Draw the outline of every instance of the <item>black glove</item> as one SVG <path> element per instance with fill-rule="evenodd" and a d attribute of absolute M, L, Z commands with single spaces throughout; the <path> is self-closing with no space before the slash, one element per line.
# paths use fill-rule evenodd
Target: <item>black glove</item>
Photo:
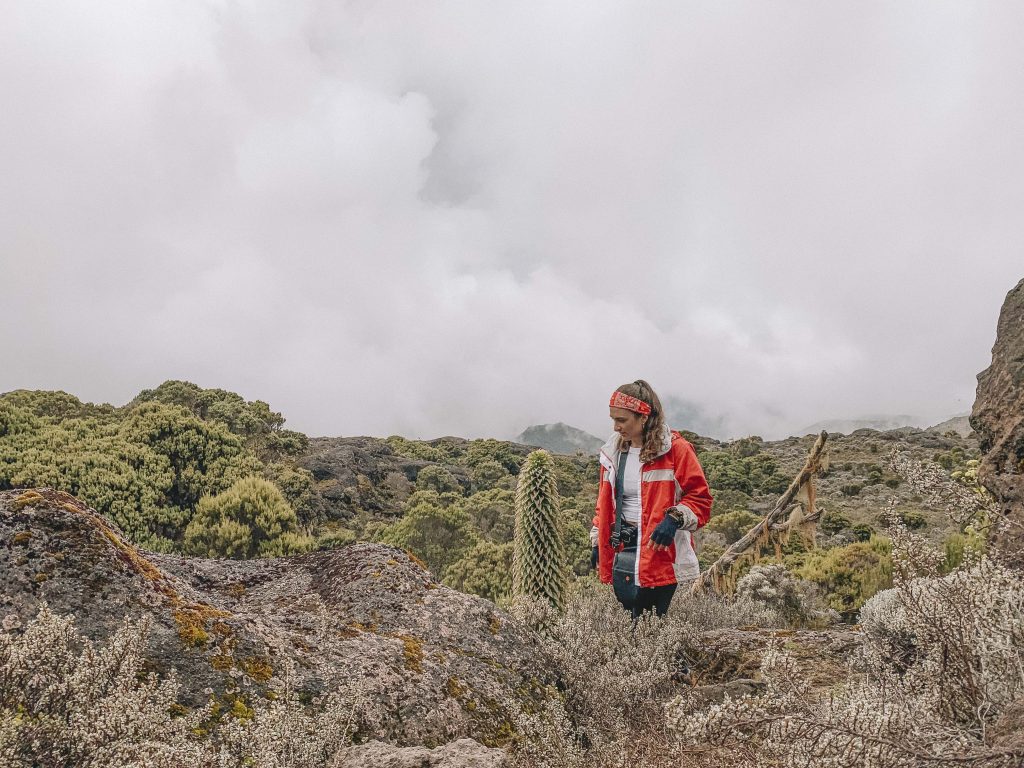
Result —
<path fill-rule="evenodd" d="M 656 544 L 667 546 L 673 543 L 675 534 L 679 526 L 679 524 L 667 514 L 655 529 L 650 538 L 651 541 Z"/>

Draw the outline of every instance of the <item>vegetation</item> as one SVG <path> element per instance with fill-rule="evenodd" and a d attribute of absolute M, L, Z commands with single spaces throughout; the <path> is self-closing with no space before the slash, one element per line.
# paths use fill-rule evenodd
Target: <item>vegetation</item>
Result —
<path fill-rule="evenodd" d="M 515 518 L 513 574 L 513 591 L 515 595 L 544 599 L 557 609 L 562 607 L 567 574 L 564 540 L 564 525 L 561 518 L 551 455 L 547 451 L 539 450 L 529 454 L 520 473 L 515 500 Z"/>
<path fill-rule="evenodd" d="M 306 436 L 284 429 L 284 417 L 262 401 L 247 401 L 238 394 L 170 380 L 140 394 L 124 407 L 83 403 L 68 393 L 19 391 L 0 396 L 0 487 L 51 486 L 72 492 L 119 526 L 132 541 L 148 549 L 232 557 L 250 557 L 340 547 L 358 540 L 381 541 L 408 549 L 448 584 L 497 600 L 511 595 L 511 571 L 505 566 L 514 539 L 515 489 L 528 449 L 505 441 L 446 438 L 425 442 L 393 436 L 382 442 L 413 468 L 386 472 L 360 466 L 344 492 L 353 511 L 350 518 L 331 513 L 323 484 L 298 463 L 310 448 Z M 927 446 L 888 463 L 880 452 L 886 441 L 879 434 L 835 440 L 833 467 L 820 482 L 819 505 L 826 507 L 814 548 L 796 536 L 781 549 L 790 576 L 813 584 L 828 605 L 848 617 L 874 593 L 890 584 L 891 567 L 879 514 L 889 495 L 900 500 L 902 522 L 923 532 L 945 553 L 948 570 L 983 548 L 984 494 L 976 483 L 977 449 L 963 438 L 927 436 Z M 807 453 L 806 440 L 795 438 L 770 444 L 755 436 L 724 444 L 692 435 L 715 498 L 710 522 L 700 533 L 699 558 L 704 569 L 761 518 Z M 595 457 L 549 455 L 549 471 L 558 495 L 566 572 L 580 577 L 589 571 L 589 531 L 595 503 L 598 471 Z M 951 526 L 937 510 L 952 500 L 968 511 Z"/>
<path fill-rule="evenodd" d="M 312 549 L 315 543 L 313 538 L 301 532 L 297 517 L 278 488 L 272 483 L 257 477 L 250 477 L 238 481 L 220 495 L 203 497 L 197 506 L 196 513 L 185 532 L 184 547 L 189 554 L 207 557 L 224 557 L 238 559 L 295 554 Z"/>

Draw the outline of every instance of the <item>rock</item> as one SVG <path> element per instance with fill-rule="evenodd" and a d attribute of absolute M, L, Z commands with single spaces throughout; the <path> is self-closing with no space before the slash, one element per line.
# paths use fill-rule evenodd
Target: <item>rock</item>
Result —
<path fill-rule="evenodd" d="M 749 686 L 751 681 L 757 681 L 766 649 L 773 644 L 781 643 L 791 657 L 805 673 L 805 677 L 812 685 L 828 687 L 849 675 L 849 660 L 855 657 L 863 641 L 863 634 L 849 627 L 839 627 L 822 630 L 800 630 L 752 628 L 718 629 L 702 632 L 691 645 L 682 649 L 690 668 L 695 691 L 701 692 L 702 697 L 717 700 L 726 693 L 733 697 L 740 692 L 755 692 Z"/>
<path fill-rule="evenodd" d="M 735 700 L 744 696 L 760 693 L 765 687 L 765 683 L 747 678 L 740 678 L 724 683 L 701 686 L 695 686 L 690 693 L 690 700 L 697 709 L 705 709 L 713 704 L 722 704 L 727 698 Z"/>
<path fill-rule="evenodd" d="M 1002 553 L 1009 565 L 1024 569 L 1024 279 L 1007 294 L 1000 314 L 991 365 L 978 376 L 977 395 L 971 417 L 971 425 L 978 434 L 983 457 L 978 472 L 979 481 L 994 495 L 1000 507 L 999 518 L 993 526 L 991 541 L 993 548 Z"/>
<path fill-rule="evenodd" d="M 428 749 L 424 747 L 399 747 L 375 741 L 345 749 L 335 759 L 331 768 L 501 768 L 507 764 L 507 757 L 504 750 L 484 746 L 470 739 L 461 739 L 434 749 Z"/>
<path fill-rule="evenodd" d="M 488 601 L 446 588 L 400 549 L 367 543 L 287 558 L 242 561 L 189 558 L 139 551 L 110 523 L 70 495 L 48 489 L 0 491 L 0 621 L 28 623 L 44 600 L 58 614 L 73 614 L 80 633 L 93 640 L 105 640 L 117 630 L 126 616 L 148 618 L 152 623 L 146 656 L 151 668 L 163 674 L 174 668 L 183 687 L 181 703 L 191 708 L 207 703 L 207 687 L 227 705 L 240 696 L 251 703 L 290 666 L 303 701 L 339 688 L 362 701 L 360 735 L 405 744 L 437 744 L 468 736 L 491 746 L 506 743 L 512 734 L 512 716 L 522 707 L 536 707 L 556 681 L 534 635 Z"/>
<path fill-rule="evenodd" d="M 298 465 L 310 471 L 315 479 L 328 519 L 343 521 L 353 516 L 356 510 L 366 511 L 380 518 L 393 518 L 401 515 L 402 504 L 414 488 L 414 483 L 420 470 L 435 463 L 396 455 L 386 440 L 371 437 L 331 438 L 310 438 L 308 449 L 297 460 Z M 472 487 L 472 477 L 464 467 L 444 464 L 465 491 Z M 440 438 L 429 443 L 434 446 L 447 442 L 455 442 L 461 445 L 469 442 L 460 438 Z M 525 456 L 530 450 L 524 446 L 515 446 L 516 450 Z"/>

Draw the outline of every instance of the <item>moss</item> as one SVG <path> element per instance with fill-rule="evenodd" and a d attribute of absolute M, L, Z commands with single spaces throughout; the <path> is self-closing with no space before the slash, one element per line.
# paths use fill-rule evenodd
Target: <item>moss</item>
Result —
<path fill-rule="evenodd" d="M 420 639 L 410 635 L 397 635 L 403 644 L 403 655 L 406 669 L 418 673 L 422 673 L 423 669 L 422 662 L 424 658 L 424 653 L 422 649 L 423 641 Z"/>
<path fill-rule="evenodd" d="M 21 510 L 25 506 L 35 505 L 47 501 L 42 495 L 33 490 L 27 490 L 21 494 L 13 501 L 12 506 L 15 511 Z"/>
<path fill-rule="evenodd" d="M 410 550 L 406 550 L 406 553 L 410 561 L 419 567 L 422 571 L 427 571 L 429 570 L 426 563 L 420 558 Z"/>
<path fill-rule="evenodd" d="M 468 689 L 457 677 L 452 676 L 447 679 L 446 686 L 446 691 L 449 697 L 452 698 L 459 699 L 467 693 Z"/>
<path fill-rule="evenodd" d="M 239 667 L 252 679 L 258 683 L 265 683 L 269 681 L 273 674 L 273 668 L 268 657 L 253 656 L 239 660 Z"/>
<path fill-rule="evenodd" d="M 488 625 L 489 630 L 492 635 L 498 635 L 501 629 L 502 625 L 501 621 L 496 614 L 490 614 Z"/>
<path fill-rule="evenodd" d="M 205 629 L 203 618 L 194 610 L 175 610 L 173 616 L 178 628 L 178 636 L 187 647 L 196 647 L 205 645 L 209 641 L 209 636 Z"/>
<path fill-rule="evenodd" d="M 212 630 L 217 634 L 223 637 L 227 637 L 231 636 L 232 632 L 230 625 L 220 621 L 213 622 Z"/>
<path fill-rule="evenodd" d="M 35 582 L 39 583 L 43 583 L 49 579 L 49 574 L 45 572 L 41 572 L 36 574 L 34 578 Z"/>
<path fill-rule="evenodd" d="M 234 598 L 239 599 L 246 594 L 246 588 L 244 584 L 239 582 L 236 582 L 229 585 L 226 589 L 227 593 Z"/>
<path fill-rule="evenodd" d="M 190 712 L 189 708 L 178 703 L 174 703 L 169 708 L 169 712 L 172 718 L 184 717 Z"/>
<path fill-rule="evenodd" d="M 218 653 L 210 657 L 210 663 L 213 668 L 219 671 L 226 671 L 232 669 L 234 665 L 234 659 L 229 653 Z"/>
<path fill-rule="evenodd" d="M 31 532 L 26 530 L 27 531 L 22 531 L 16 534 L 12 537 L 12 542 L 14 545 L 23 546 L 29 542 L 32 536 Z"/>
<path fill-rule="evenodd" d="M 482 742 L 485 746 L 496 748 L 505 747 L 511 742 L 515 735 L 515 729 L 511 721 L 506 718 L 499 723 L 493 733 L 484 735 Z"/>
<path fill-rule="evenodd" d="M 251 709 L 241 697 L 234 700 L 229 714 L 239 720 L 251 720 L 255 714 L 252 708 Z"/>

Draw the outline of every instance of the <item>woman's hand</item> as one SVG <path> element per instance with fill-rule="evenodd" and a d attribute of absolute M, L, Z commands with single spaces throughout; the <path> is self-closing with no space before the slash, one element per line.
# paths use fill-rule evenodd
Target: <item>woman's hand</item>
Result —
<path fill-rule="evenodd" d="M 668 550 L 674 540 L 675 534 L 679 526 L 677 522 L 671 517 L 666 514 L 662 520 L 655 529 L 650 538 L 647 546 L 655 551 Z"/>

